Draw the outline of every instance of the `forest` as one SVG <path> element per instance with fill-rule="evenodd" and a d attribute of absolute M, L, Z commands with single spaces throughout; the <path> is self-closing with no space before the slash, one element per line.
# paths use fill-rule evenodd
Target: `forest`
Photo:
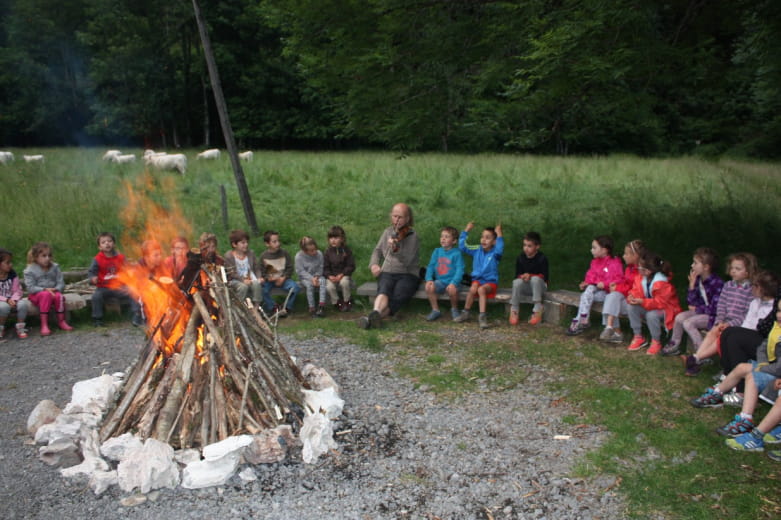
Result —
<path fill-rule="evenodd" d="M 207 23 L 235 135 L 241 147 L 277 149 L 391 149 L 402 153 L 418 151 L 497 152 L 570 155 L 629 153 L 650 157 L 690 154 L 777 158 L 781 150 L 781 2 L 768 0 L 225 0 L 199 2 Z M 185 0 L 0 0 L 0 147 L 129 145 L 163 148 L 224 145 L 191 1 Z"/>

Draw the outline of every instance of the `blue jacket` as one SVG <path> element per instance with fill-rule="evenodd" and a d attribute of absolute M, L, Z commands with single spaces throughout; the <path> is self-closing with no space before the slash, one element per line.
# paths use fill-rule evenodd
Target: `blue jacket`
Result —
<path fill-rule="evenodd" d="M 482 283 L 491 283 L 498 284 L 499 272 L 498 266 L 503 254 L 504 248 L 504 242 L 503 237 L 497 237 L 495 246 L 488 251 L 484 251 L 480 245 L 468 245 L 466 241 L 468 234 L 466 231 L 462 231 L 459 238 L 459 249 L 465 253 L 473 257 L 472 280 Z"/>
<path fill-rule="evenodd" d="M 428 281 L 439 280 L 446 284 L 450 284 L 459 285 L 463 277 L 464 271 L 464 261 L 461 252 L 458 248 L 452 248 L 449 250 L 439 247 L 434 250 L 426 271 L 425 280 Z"/>

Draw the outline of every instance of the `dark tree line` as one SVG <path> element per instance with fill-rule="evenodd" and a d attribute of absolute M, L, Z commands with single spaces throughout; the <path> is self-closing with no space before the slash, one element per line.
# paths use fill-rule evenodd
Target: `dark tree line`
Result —
<path fill-rule="evenodd" d="M 728 152 L 760 157 L 781 156 L 781 3 L 773 0 L 614 0 L 228 0 L 203 4 L 236 136 L 242 147 L 320 148 L 374 146 L 406 150 L 508 151 L 568 154 L 625 152 L 653 155 L 699 152 L 709 154 Z M 0 0 L 0 144 L 7 146 L 111 143 L 163 147 L 221 145 L 222 140 L 191 4 L 184 0 Z"/>

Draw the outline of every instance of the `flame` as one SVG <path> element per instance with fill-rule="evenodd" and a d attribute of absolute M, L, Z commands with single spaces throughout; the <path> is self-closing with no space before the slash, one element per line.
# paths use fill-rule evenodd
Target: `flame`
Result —
<path fill-rule="evenodd" d="M 164 256 L 170 253 L 168 249 L 175 238 L 181 236 L 187 237 L 191 235 L 191 227 L 175 200 L 174 193 L 174 177 L 156 178 L 144 171 L 134 182 L 127 181 L 123 183 L 125 206 L 120 214 L 124 227 L 122 238 L 123 251 L 129 260 L 126 267 L 117 277 L 118 284 L 126 286 L 132 297 L 141 301 L 149 332 L 154 334 L 154 340 L 167 357 L 182 347 L 180 340 L 184 333 L 192 306 L 188 296 L 177 285 L 171 272 L 165 267 Z"/>

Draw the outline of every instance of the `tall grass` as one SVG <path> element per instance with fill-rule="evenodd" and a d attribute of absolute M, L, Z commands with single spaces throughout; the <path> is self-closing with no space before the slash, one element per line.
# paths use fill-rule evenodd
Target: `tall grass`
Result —
<path fill-rule="evenodd" d="M 781 219 L 774 205 L 779 200 L 781 165 L 731 161 L 710 162 L 695 158 L 649 160 L 626 156 L 568 158 L 497 155 L 418 155 L 401 158 L 389 153 L 341 153 L 259 152 L 244 168 L 260 230 L 277 229 L 285 246 L 295 252 L 297 239 L 308 233 L 324 243 L 327 227 L 342 224 L 359 263 L 358 282 L 370 278 L 366 263 L 393 202 L 407 201 L 416 213 L 416 228 L 422 240 L 422 263 L 438 244 L 438 228 L 449 224 L 461 229 L 472 219 L 478 228 L 502 222 L 507 247 L 500 278 L 509 284 L 525 231 L 536 230 L 543 236 L 543 250 L 550 257 L 553 288 L 572 287 L 580 280 L 590 260 L 590 241 L 596 234 L 612 234 L 619 252 L 624 242 L 640 237 L 684 274 L 688 269 L 692 250 L 706 244 L 725 255 L 742 249 L 756 253 L 764 267 L 781 268 L 781 251 L 773 245 Z M 103 149 L 38 149 L 47 156 L 44 164 L 15 163 L 0 167 L 0 199 L 5 225 L 1 244 L 20 255 L 36 240 L 52 241 L 58 261 L 66 267 L 86 266 L 95 252 L 95 235 L 105 229 L 122 236 L 124 229 L 118 215 L 125 201 L 121 182 L 143 173 L 143 164 L 113 165 L 100 160 Z M 172 194 L 192 224 L 192 240 L 205 230 L 217 232 L 223 251 L 229 248 L 220 210 L 220 185 L 227 187 L 230 228 L 247 227 L 227 156 L 217 161 L 196 161 L 194 150 L 188 150 L 189 170 L 183 178 L 166 172 L 154 176 L 174 179 Z M 258 237 L 250 245 L 258 251 L 264 246 Z M 686 277 L 678 276 L 680 286 Z"/>

